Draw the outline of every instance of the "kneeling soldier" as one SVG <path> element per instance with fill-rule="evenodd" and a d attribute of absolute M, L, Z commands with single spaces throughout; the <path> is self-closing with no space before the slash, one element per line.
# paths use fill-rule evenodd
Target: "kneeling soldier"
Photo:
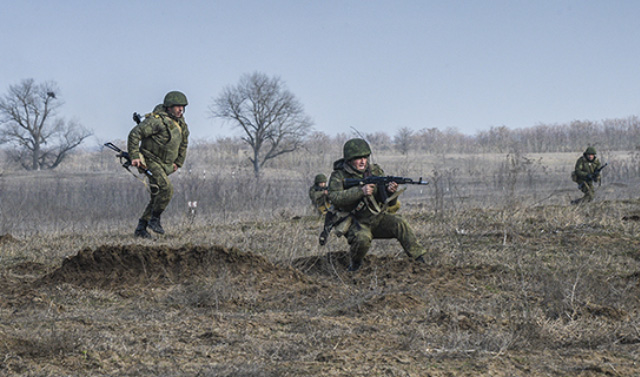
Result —
<path fill-rule="evenodd" d="M 361 267 L 363 260 L 371 245 L 372 239 L 398 239 L 404 250 L 411 258 L 425 264 L 423 256 L 427 252 L 419 243 L 411 227 L 401 216 L 390 213 L 387 208 L 396 207 L 398 184 L 394 182 L 389 183 L 386 188 L 390 200 L 385 203 L 375 184 L 368 184 L 349 188 L 345 188 L 344 183 L 345 178 L 352 178 L 361 179 L 371 176 L 384 176 L 383 170 L 376 164 L 371 165 L 369 161 L 371 150 L 369 145 L 365 140 L 356 138 L 346 142 L 343 149 L 343 158 L 334 162 L 334 168 L 329 181 L 329 197 L 330 201 L 337 211 L 349 213 L 349 217 L 344 221 L 348 226 L 344 234 L 350 246 L 351 263 L 348 271 L 356 271 Z"/>
<path fill-rule="evenodd" d="M 601 177 L 600 176 L 601 164 L 596 155 L 596 149 L 590 146 L 585 151 L 581 157 L 576 162 L 574 171 L 572 175 L 573 180 L 578 184 L 578 188 L 584 193 L 583 197 L 572 201 L 572 204 L 579 204 L 592 201 L 595 195 L 594 182 L 600 182 Z"/>

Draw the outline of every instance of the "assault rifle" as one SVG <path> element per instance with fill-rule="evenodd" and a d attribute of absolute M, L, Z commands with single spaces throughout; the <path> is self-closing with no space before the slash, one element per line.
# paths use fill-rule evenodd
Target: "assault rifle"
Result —
<path fill-rule="evenodd" d="M 589 182 L 593 181 L 598 179 L 599 176 L 601 171 L 609 164 L 607 163 L 605 163 L 605 164 L 594 170 L 594 172 L 588 175 L 586 181 Z"/>
<path fill-rule="evenodd" d="M 387 185 L 392 182 L 399 184 L 413 184 L 426 185 L 429 183 L 421 178 L 417 181 L 410 178 L 391 176 L 371 176 L 363 179 L 355 178 L 345 178 L 343 182 L 343 187 L 346 189 L 357 186 L 361 186 L 369 184 L 375 184 L 377 187 L 383 201 L 387 200 L 389 196 L 387 190 Z M 348 216 L 339 217 L 330 209 L 326 214 L 323 229 L 318 240 L 320 245 L 325 245 L 332 229 L 350 217 Z"/>
<path fill-rule="evenodd" d="M 344 180 L 343 187 L 346 189 L 356 186 L 361 185 L 373 184 L 377 185 L 377 187 L 383 201 L 386 201 L 388 197 L 387 188 L 386 186 L 393 181 L 399 185 L 404 184 L 411 184 L 426 185 L 429 183 L 421 178 L 417 181 L 410 178 L 391 176 L 371 176 L 362 179 L 356 178 L 345 178 Z"/>
<path fill-rule="evenodd" d="M 112 143 L 110 142 L 104 144 L 104 146 L 118 153 L 116 156 L 120 159 L 120 162 L 125 169 L 131 172 L 130 168 L 132 165 L 132 160 L 128 152 L 122 150 Z M 142 166 L 137 168 L 146 174 L 146 175 L 151 176 L 153 175 L 151 171 L 146 168 L 146 167 Z"/>
<path fill-rule="evenodd" d="M 605 162 L 605 164 L 595 169 L 593 173 L 587 175 L 587 176 L 584 181 L 579 185 L 579 189 L 583 189 L 581 188 L 587 183 L 589 183 L 597 180 L 600 175 L 601 171 L 609 164 Z"/>

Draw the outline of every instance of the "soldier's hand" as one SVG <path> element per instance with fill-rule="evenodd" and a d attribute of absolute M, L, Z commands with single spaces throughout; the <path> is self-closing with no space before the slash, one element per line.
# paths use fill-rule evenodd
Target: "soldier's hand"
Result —
<path fill-rule="evenodd" d="M 387 186 L 387 190 L 391 193 L 395 193 L 397 191 L 398 185 L 396 182 L 390 182 Z"/>
<path fill-rule="evenodd" d="M 375 186 L 375 184 L 368 184 L 362 186 L 361 189 L 365 196 L 369 196 L 373 194 Z"/>
<path fill-rule="evenodd" d="M 178 170 L 178 167 L 174 162 L 173 166 L 173 170 L 174 172 Z"/>
<path fill-rule="evenodd" d="M 131 165 L 135 167 L 142 167 L 142 164 L 141 159 L 134 159 L 131 161 Z"/>

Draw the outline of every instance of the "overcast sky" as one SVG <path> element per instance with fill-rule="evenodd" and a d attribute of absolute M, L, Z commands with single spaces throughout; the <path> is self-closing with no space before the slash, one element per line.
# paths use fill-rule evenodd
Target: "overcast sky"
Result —
<path fill-rule="evenodd" d="M 59 115 L 76 120 L 95 132 L 97 142 L 125 138 L 133 125 L 132 112 L 149 113 L 171 89 L 183 91 L 191 102 L 185 115 L 193 137 L 203 140 L 238 134 L 230 126 L 209 117 L 208 108 L 224 87 L 237 84 L 243 74 L 257 72 L 280 77 L 301 103 L 319 131 L 332 135 L 355 128 L 364 133 L 382 131 L 393 136 L 398 129 L 453 128 L 470 135 L 493 126 L 520 128 L 539 124 L 626 117 L 640 113 L 640 1 L 593 0 L 447 0 L 271 1 L 267 0 L 191 1 L 153 1 L 23 0 L 4 2 L 0 14 L 0 36 L 3 49 L 0 59 L 0 94 L 5 95 L 9 87 L 31 77 L 37 82 L 54 80 L 60 88 L 59 97 L 66 101 Z"/>

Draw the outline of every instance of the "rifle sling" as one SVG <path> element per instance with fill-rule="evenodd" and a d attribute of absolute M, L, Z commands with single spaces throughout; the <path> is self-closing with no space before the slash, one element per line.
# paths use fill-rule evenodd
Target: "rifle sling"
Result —
<path fill-rule="evenodd" d="M 400 188 L 385 200 L 381 207 L 377 202 L 373 197 L 374 196 L 369 196 L 365 197 L 365 202 L 369 210 L 376 216 L 386 211 L 389 207 L 389 203 L 394 200 L 398 198 L 399 195 L 403 193 L 406 189 L 406 187 L 402 187 L 404 188 Z"/>
<path fill-rule="evenodd" d="M 123 165 L 124 168 L 130 173 L 145 186 L 145 188 L 150 194 L 151 192 L 151 190 L 145 179 L 140 177 L 130 170 L 129 167 L 127 167 Z"/>

